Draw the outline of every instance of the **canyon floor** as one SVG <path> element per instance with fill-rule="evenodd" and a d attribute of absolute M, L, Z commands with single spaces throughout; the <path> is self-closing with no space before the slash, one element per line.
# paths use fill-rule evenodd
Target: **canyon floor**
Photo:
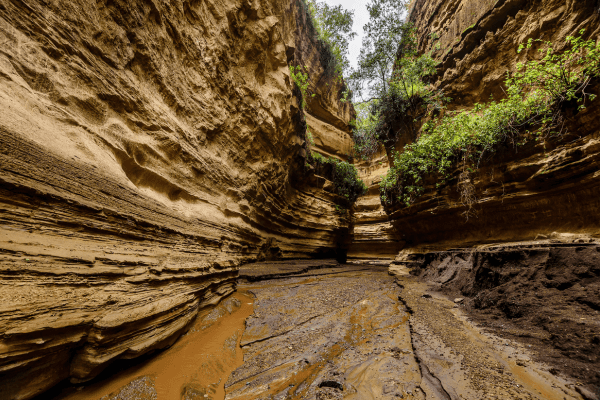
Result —
<path fill-rule="evenodd" d="M 552 374 L 549 366 L 535 362 L 527 346 L 495 336 L 475 326 L 462 309 L 461 300 L 447 298 L 422 281 L 401 271 L 392 277 L 385 266 L 363 264 L 339 265 L 334 262 L 280 262 L 242 268 L 237 292 L 222 302 L 169 349 L 140 361 L 116 366 L 92 383 L 84 386 L 58 388 L 51 396 L 54 400 L 205 399 L 453 399 L 583 399 L 577 385 Z"/>

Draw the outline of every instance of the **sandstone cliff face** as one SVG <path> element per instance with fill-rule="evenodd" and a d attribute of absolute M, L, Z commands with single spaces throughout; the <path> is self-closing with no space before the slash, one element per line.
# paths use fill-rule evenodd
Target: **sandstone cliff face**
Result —
<path fill-rule="evenodd" d="M 363 161 L 356 164 L 361 179 L 367 184 L 369 189 L 366 195 L 358 199 L 353 209 L 353 235 L 349 250 L 348 257 L 359 259 L 375 259 L 380 258 L 393 259 L 401 249 L 403 244 L 398 238 L 396 231 L 389 221 L 389 217 L 385 211 L 380 199 L 380 192 L 379 185 L 383 176 L 385 176 L 389 168 L 389 162 L 385 150 L 382 148 L 370 161 Z"/>
<path fill-rule="evenodd" d="M 335 252 L 338 240 L 348 229 L 347 218 L 333 213 L 337 197 L 313 185 L 306 177 L 302 156 L 303 136 L 298 99 L 294 94 L 287 64 L 301 58 L 316 75 L 310 107 L 311 115 L 327 128 L 319 130 L 323 150 L 335 154 L 336 141 L 345 141 L 351 108 L 337 101 L 335 90 L 318 74 L 322 70 L 310 47 L 301 48 L 306 33 L 298 24 L 298 2 L 256 1 L 137 0 L 132 1 L 0 1 L 0 273 L 0 398 L 27 399 L 66 378 L 78 383 L 92 378 L 115 359 L 136 357 L 171 344 L 195 318 L 234 290 L 238 264 L 257 257 L 301 257 Z"/>
<path fill-rule="evenodd" d="M 566 135 L 542 144 L 531 144 L 517 148 L 508 144 L 491 159 L 485 160 L 478 171 L 469 177 L 477 199 L 470 210 L 460 199 L 458 171 L 447 185 L 437 190 L 432 179 L 425 195 L 409 208 L 395 206 L 387 209 L 396 229 L 408 246 L 414 249 L 443 249 L 481 244 L 550 238 L 598 237 L 600 223 L 597 214 L 600 186 L 597 171 L 600 154 L 600 104 L 596 101 L 579 114 L 574 105 L 564 105 Z M 598 17 L 596 1 L 562 1 L 548 0 L 533 2 L 514 0 L 484 2 L 474 1 L 418 0 L 413 4 L 411 18 L 415 24 L 423 52 L 431 49 L 437 36 L 442 47 L 433 54 L 440 62 L 437 86 L 453 99 L 448 108 L 458 109 L 471 107 L 475 102 L 487 102 L 492 94 L 496 99 L 503 98 L 502 84 L 508 71 L 515 71 L 516 64 L 535 56 L 535 51 L 517 53 L 517 46 L 531 38 L 539 38 L 563 45 L 566 36 L 574 35 L 585 27 L 587 37 L 598 38 Z M 596 85 L 591 91 L 598 92 Z"/>
<path fill-rule="evenodd" d="M 425 181 L 426 193 L 408 208 L 397 205 L 386 208 L 393 225 L 405 246 L 390 269 L 393 274 L 410 270 L 450 296 L 465 298 L 464 305 L 471 317 L 496 334 L 525 343 L 537 353 L 537 358 L 552 365 L 551 372 L 572 378 L 584 386 L 576 388 L 584 398 L 596 399 L 600 380 L 597 330 L 599 309 L 594 299 L 600 286 L 596 257 L 600 235 L 600 219 L 597 212 L 600 205 L 600 102 L 595 101 L 578 113 L 576 104 L 563 104 L 561 113 L 564 118 L 563 135 L 548 140 L 517 147 L 509 143 L 503 144 L 493 156 L 484 160 L 476 171 L 465 178 L 458 168 L 444 186 L 437 188 L 433 177 Z M 599 18 L 597 1 L 516 0 L 480 1 L 417 0 L 412 5 L 411 20 L 415 23 L 422 51 L 434 50 L 433 54 L 440 62 L 436 85 L 452 98 L 449 108 L 454 110 L 467 109 L 478 103 L 505 97 L 502 89 L 507 71 L 514 71 L 517 63 L 536 57 L 534 50 L 517 53 L 518 45 L 533 37 L 564 46 L 566 36 L 575 35 L 585 27 L 587 38 L 599 38 Z M 466 184 L 474 191 L 474 204 L 464 204 L 460 192 Z M 588 91 L 599 94 L 600 84 L 594 81 Z M 411 141 L 415 138 L 400 137 L 400 141 Z"/>
<path fill-rule="evenodd" d="M 433 57 L 440 61 L 438 87 L 452 98 L 451 107 L 469 107 L 478 102 L 488 102 L 492 94 L 496 100 L 503 97 L 502 85 L 508 71 L 514 71 L 517 64 L 538 55 L 533 51 L 517 54 L 517 46 L 531 38 L 556 43 L 559 50 L 568 35 L 577 35 L 581 29 L 587 29 L 585 36 L 591 38 L 598 37 L 598 6 L 596 0 L 568 1 L 545 0 L 532 2 L 525 0 L 463 0 L 456 2 L 437 0 L 418 0 L 413 6 L 410 18 L 416 26 L 421 51 L 434 50 Z M 435 50 L 433 46 L 439 44 L 439 49 Z"/>
<path fill-rule="evenodd" d="M 295 17 L 291 22 L 293 26 L 289 31 L 295 31 L 293 46 L 288 43 L 288 54 L 294 49 L 294 56 L 289 64 L 302 67 L 309 75 L 309 81 L 308 95 L 306 99 L 307 107 L 305 111 L 306 122 L 313 137 L 314 143 L 313 150 L 327 157 L 332 157 L 347 160 L 353 149 L 353 142 L 351 130 L 349 123 L 354 117 L 354 110 L 350 102 L 341 101 L 342 94 L 345 89 L 344 83 L 331 68 L 327 68 L 328 61 L 323 46 L 316 37 L 314 31 L 311 27 L 304 3 L 300 0 L 292 0 L 292 7 Z"/>

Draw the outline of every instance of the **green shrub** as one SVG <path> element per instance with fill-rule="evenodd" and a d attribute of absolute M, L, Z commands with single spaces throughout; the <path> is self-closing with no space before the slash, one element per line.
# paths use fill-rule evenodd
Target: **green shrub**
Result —
<path fill-rule="evenodd" d="M 339 205 L 335 205 L 335 212 L 338 214 L 342 215 L 346 215 L 348 211 L 345 207 Z"/>
<path fill-rule="evenodd" d="M 366 185 L 358 176 L 358 172 L 355 166 L 345 161 L 338 160 L 331 157 L 325 158 L 320 153 L 312 152 L 309 158 L 309 162 L 315 166 L 329 164 L 333 166 L 332 171 L 333 173 L 332 180 L 336 190 L 336 194 L 344 198 L 350 204 L 354 203 L 359 197 L 367 193 L 368 189 Z"/>
<path fill-rule="evenodd" d="M 538 50 L 544 57 L 539 61 L 530 61 L 524 64 L 520 62 L 517 66 L 517 72 L 508 78 L 509 95 L 516 95 L 527 90 L 539 92 L 555 101 L 569 101 L 575 99 L 581 103 L 589 96 L 592 101 L 596 96 L 585 93 L 586 88 L 592 78 L 600 76 L 600 44 L 593 40 L 584 40 L 580 37 L 567 36 L 566 41 L 570 48 L 561 53 L 555 51 L 551 42 L 529 39 L 528 43 L 520 45 L 518 49 L 519 53 L 525 49 L 531 49 L 534 43 L 540 43 L 544 45 Z M 581 30 L 580 35 L 584 34 L 585 30 Z"/>
<path fill-rule="evenodd" d="M 306 139 L 309 146 L 314 146 L 315 144 L 314 139 L 309 127 L 307 125 L 306 134 Z"/>
<path fill-rule="evenodd" d="M 304 68 L 301 66 L 289 66 L 290 74 L 292 79 L 296 85 L 300 89 L 302 96 L 302 104 L 301 106 L 303 110 L 306 108 L 306 98 L 308 95 L 308 89 L 310 82 L 308 72 L 308 67 L 304 66 Z M 314 94 L 311 95 L 314 97 Z"/>
<path fill-rule="evenodd" d="M 381 198 L 387 204 L 398 201 L 408 206 L 424 193 L 423 180 L 430 175 L 437 177 L 438 185 L 444 184 L 454 169 L 462 162 L 463 172 L 471 173 L 476 170 L 484 155 L 495 152 L 499 144 L 511 139 L 519 145 L 531 140 L 540 140 L 555 133 L 560 119 L 559 104 L 564 101 L 576 100 L 582 109 L 587 99 L 592 100 L 597 96 L 584 92 L 591 79 L 600 76 L 600 44 L 569 36 L 567 42 L 570 48 L 560 54 L 554 51 L 551 43 L 547 42 L 538 50 L 545 55 L 540 61 L 531 61 L 519 65 L 516 73 L 508 74 L 505 82 L 507 98 L 497 102 L 493 101 L 484 105 L 476 104 L 473 110 L 447 113 L 439 120 L 426 124 L 418 140 L 406 146 L 402 154 L 395 152 L 393 166 L 381 183 Z M 520 46 L 519 51 L 533 46 L 536 41 L 530 40 L 527 45 Z"/>

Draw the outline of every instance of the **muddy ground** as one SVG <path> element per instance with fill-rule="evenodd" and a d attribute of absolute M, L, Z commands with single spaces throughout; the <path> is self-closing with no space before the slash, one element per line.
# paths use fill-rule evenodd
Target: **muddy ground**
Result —
<path fill-rule="evenodd" d="M 192 324 L 187 332 L 169 348 L 138 359 L 115 362 L 101 375 L 93 381 L 79 385 L 71 385 L 67 382 L 39 396 L 35 400 L 165 400 L 223 399 L 225 395 L 224 386 L 226 380 L 233 370 L 243 364 L 243 356 L 240 346 L 240 342 L 246 318 L 252 314 L 252 297 L 238 291 L 198 317 Z"/>
<path fill-rule="evenodd" d="M 478 400 L 485 399 L 583 400 L 586 395 L 576 381 L 564 379 L 552 366 L 537 362 L 534 348 L 484 331 L 469 320 L 464 310 L 469 299 L 455 299 L 440 292 L 439 284 L 429 284 L 398 266 L 390 276 L 387 267 L 362 264 L 342 265 L 329 261 L 309 262 L 261 263 L 242 267 L 237 291 L 193 324 L 188 332 L 170 348 L 152 356 L 123 365 L 116 364 L 94 382 L 79 386 L 66 386 L 46 395 L 55 400 L 108 400 L 301 399 L 361 399 Z"/>
<path fill-rule="evenodd" d="M 553 373 L 567 377 L 575 382 L 576 388 L 585 398 L 600 398 L 600 246 L 596 243 L 578 243 L 554 244 L 506 245 L 477 250 L 469 249 L 423 254 L 410 257 L 412 272 L 428 282 L 439 291 L 453 298 L 464 297 L 464 303 L 460 305 L 479 326 L 494 334 L 522 343 L 532 350 L 537 360 L 552 366 Z"/>
<path fill-rule="evenodd" d="M 239 288 L 255 296 L 254 313 L 247 321 L 241 344 L 244 354 L 244 364 L 233 372 L 226 384 L 226 399 L 443 399 L 582 399 L 572 384 L 552 374 L 549 366 L 536 363 L 526 347 L 483 332 L 470 323 L 456 303 L 442 295 L 431 291 L 431 287 L 414 277 L 399 274 L 395 279 L 388 274 L 387 268 L 356 265 L 310 271 L 288 278 L 241 283 Z"/>

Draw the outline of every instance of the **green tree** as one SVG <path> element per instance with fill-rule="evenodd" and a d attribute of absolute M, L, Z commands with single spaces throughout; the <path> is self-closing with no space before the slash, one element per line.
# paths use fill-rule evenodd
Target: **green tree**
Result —
<path fill-rule="evenodd" d="M 387 82 L 386 91 L 381 93 L 376 107 L 373 107 L 373 112 L 379 116 L 379 122 L 375 130 L 377 136 L 380 141 L 389 145 L 393 143 L 398 139 L 398 135 L 407 135 L 412 138 L 417 137 L 420 122 L 426 115 L 430 115 L 436 110 L 442 110 L 450 99 L 444 96 L 442 91 L 434 88 L 428 81 L 436 74 L 438 62 L 433 59 L 431 52 L 423 54 L 418 53 L 414 27 L 410 24 L 404 24 L 404 33 L 399 46 L 398 55 L 391 77 Z"/>
<path fill-rule="evenodd" d="M 407 41 L 412 39 L 411 35 L 406 34 L 411 27 L 405 20 L 407 5 L 407 0 L 372 0 L 367 6 L 370 18 L 369 22 L 364 27 L 364 36 L 358 62 L 358 68 L 352 72 L 350 82 L 354 94 L 362 98 L 365 94 L 372 98 L 380 98 L 388 91 L 389 83 L 397 57 L 399 47 L 409 47 Z"/>
<path fill-rule="evenodd" d="M 373 112 L 373 109 L 377 107 L 378 103 L 377 98 L 369 101 L 359 103 L 355 105 L 356 119 L 353 124 L 354 150 L 357 156 L 358 156 L 364 160 L 368 160 L 376 154 L 380 146 L 376 132 L 379 119 L 377 114 Z"/>
<path fill-rule="evenodd" d="M 428 83 L 428 78 L 436 73 L 437 62 L 431 58 L 431 53 L 419 54 L 417 48 L 416 32 L 413 25 L 400 19 L 393 19 L 394 15 L 402 14 L 405 4 L 398 0 L 373 0 L 369 7 L 372 19 L 365 27 L 366 37 L 364 41 L 358 70 L 353 73 L 355 90 L 362 96 L 365 85 L 369 99 L 354 106 L 358 109 L 364 103 L 370 113 L 358 112 L 354 135 L 356 153 L 364 159 L 369 159 L 375 154 L 380 143 L 389 146 L 395 142 L 398 134 L 407 134 L 411 137 L 417 137 L 418 122 L 422 117 L 436 109 L 441 109 L 448 100 L 441 92 Z"/>

